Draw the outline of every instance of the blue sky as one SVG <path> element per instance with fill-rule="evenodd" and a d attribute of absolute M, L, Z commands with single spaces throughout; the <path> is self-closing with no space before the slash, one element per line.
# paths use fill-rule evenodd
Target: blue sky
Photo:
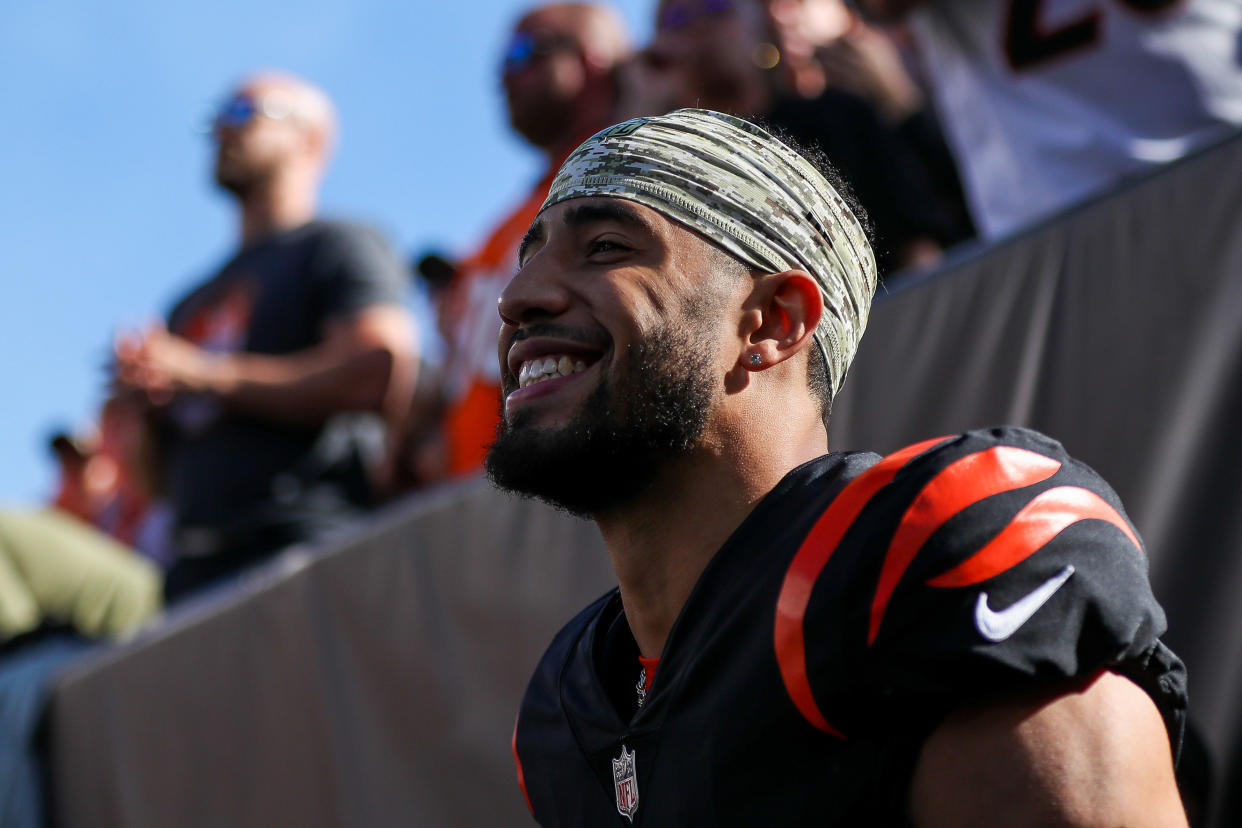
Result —
<path fill-rule="evenodd" d="M 229 202 L 210 185 L 210 146 L 195 127 L 232 84 L 255 68 L 279 68 L 301 75 L 326 88 L 341 110 L 342 140 L 323 192 L 324 213 L 358 218 L 381 228 L 406 256 L 430 246 L 465 253 L 528 188 L 540 171 L 539 158 L 507 130 L 497 75 L 497 57 L 512 23 L 531 3 L 512 0 L 461 0 L 449 3 L 366 0 L 223 0 L 205 5 L 163 0 L 117 0 L 107 3 L 13 0 L 0 9 L 0 98 L 7 118 L 0 136 L 0 242 L 2 283 L 0 368 L 6 390 L 0 416 L 0 503 L 39 502 L 53 487 L 55 470 L 45 445 L 54 427 L 80 428 L 92 422 L 103 391 L 105 361 L 114 331 L 161 316 L 171 301 L 225 258 L 235 245 L 235 216 Z M 616 1 L 640 43 L 648 35 L 654 0 Z"/>

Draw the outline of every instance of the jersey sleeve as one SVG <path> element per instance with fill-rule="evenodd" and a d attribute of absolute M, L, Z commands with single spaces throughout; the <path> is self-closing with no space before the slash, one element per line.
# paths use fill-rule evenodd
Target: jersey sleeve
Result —
<path fill-rule="evenodd" d="M 1114 670 L 1133 679 L 1157 701 L 1175 746 L 1180 738 L 1185 705 L 1184 668 L 1158 639 L 1166 627 L 1164 614 L 1151 593 L 1144 549 L 1116 494 L 1092 469 L 1068 456 L 1058 442 L 1022 429 L 995 429 L 932 442 L 886 458 L 847 486 L 819 520 L 837 523 L 840 538 L 819 570 L 802 615 L 808 696 L 802 700 L 842 735 L 916 717 L 932 719 L 955 707 Z"/>

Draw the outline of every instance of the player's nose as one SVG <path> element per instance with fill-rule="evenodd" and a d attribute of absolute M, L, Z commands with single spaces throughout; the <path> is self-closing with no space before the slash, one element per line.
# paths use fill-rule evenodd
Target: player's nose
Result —
<path fill-rule="evenodd" d="M 564 271 L 556 267 L 553 257 L 540 250 L 533 255 L 506 285 L 499 299 L 498 309 L 502 321 L 506 324 L 517 326 L 537 319 L 555 317 L 565 312 L 571 299 L 564 283 Z"/>

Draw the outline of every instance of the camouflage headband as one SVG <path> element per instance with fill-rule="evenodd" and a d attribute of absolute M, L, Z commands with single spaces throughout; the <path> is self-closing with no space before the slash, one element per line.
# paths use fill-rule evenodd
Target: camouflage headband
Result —
<path fill-rule="evenodd" d="M 876 282 L 875 258 L 862 228 L 846 202 L 810 163 L 759 127 L 732 116 L 706 110 L 683 109 L 664 116 L 633 119 L 601 131 L 577 148 L 561 166 L 541 210 L 567 199 L 589 196 L 613 196 L 640 203 L 701 233 L 752 268 L 771 273 L 801 268 L 818 280 L 826 310 L 813 336 L 827 365 L 827 376 L 835 397 L 864 331 Z"/>

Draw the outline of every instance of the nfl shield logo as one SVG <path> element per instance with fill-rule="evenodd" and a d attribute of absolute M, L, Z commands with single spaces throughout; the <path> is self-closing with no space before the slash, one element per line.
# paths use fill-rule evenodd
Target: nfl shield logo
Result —
<path fill-rule="evenodd" d="M 621 755 L 612 761 L 617 810 L 631 822 L 639 803 L 635 761 L 636 751 L 628 751 L 623 744 Z"/>

